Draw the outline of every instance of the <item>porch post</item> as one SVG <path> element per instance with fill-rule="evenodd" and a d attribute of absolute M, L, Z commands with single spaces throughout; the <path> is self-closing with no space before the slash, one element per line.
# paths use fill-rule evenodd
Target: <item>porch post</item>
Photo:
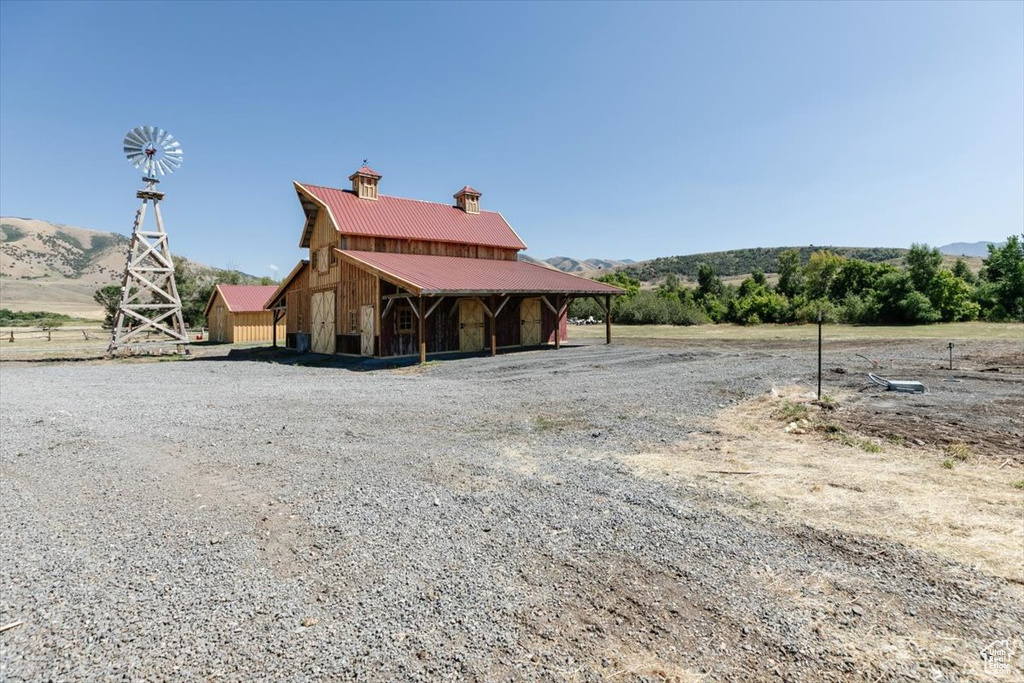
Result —
<path fill-rule="evenodd" d="M 418 328 L 419 348 L 420 364 L 426 363 L 426 348 L 425 325 L 425 318 L 424 299 L 422 295 L 419 298 L 419 305 Z"/>
<path fill-rule="evenodd" d="M 495 305 L 495 298 L 492 294 L 489 298 L 490 308 L 493 313 L 491 317 L 490 353 L 491 357 L 496 356 L 496 337 L 497 315 L 497 309 Z"/>
<path fill-rule="evenodd" d="M 562 295 L 556 295 L 556 301 L 555 340 L 555 349 L 560 350 L 560 328 L 562 304 Z"/>
<path fill-rule="evenodd" d="M 605 295 L 605 312 L 606 334 L 606 344 L 611 344 L 611 336 L 610 295 Z"/>

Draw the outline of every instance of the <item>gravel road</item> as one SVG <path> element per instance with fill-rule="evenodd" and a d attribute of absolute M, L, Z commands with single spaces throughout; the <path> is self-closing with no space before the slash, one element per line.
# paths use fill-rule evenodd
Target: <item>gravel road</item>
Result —
<path fill-rule="evenodd" d="M 800 526 L 774 514 L 738 511 L 718 495 L 677 480 L 662 482 L 635 476 L 616 456 L 686 441 L 721 407 L 785 384 L 813 384 L 813 349 L 669 349 L 586 345 L 443 362 L 420 368 L 366 370 L 257 351 L 177 362 L 4 363 L 0 371 L 0 553 L 3 557 L 0 625 L 24 622 L 0 634 L 0 681 L 637 680 L 982 680 L 978 651 L 997 638 L 1020 638 L 1024 604 L 1019 587 L 891 542 Z M 930 393 L 958 404 L 1020 397 L 1021 382 L 988 383 Z M 845 374 L 829 380 L 860 387 L 864 378 Z"/>

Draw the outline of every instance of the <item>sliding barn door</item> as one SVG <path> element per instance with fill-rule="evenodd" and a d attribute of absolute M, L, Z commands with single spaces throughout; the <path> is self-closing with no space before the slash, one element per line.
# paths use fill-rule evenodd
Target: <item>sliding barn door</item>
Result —
<path fill-rule="evenodd" d="M 484 349 L 484 312 L 481 303 L 474 299 L 463 299 L 459 301 L 460 333 L 460 351 L 479 351 Z"/>
<path fill-rule="evenodd" d="M 311 297 L 312 339 L 312 349 L 313 353 L 331 354 L 335 353 L 336 338 L 335 333 L 335 294 L 333 290 L 319 292 L 314 292 Z"/>
<path fill-rule="evenodd" d="M 541 344 L 542 336 L 542 326 L 541 303 L 540 298 L 530 298 L 522 300 L 520 311 L 521 319 L 520 342 L 522 346 L 533 346 Z"/>

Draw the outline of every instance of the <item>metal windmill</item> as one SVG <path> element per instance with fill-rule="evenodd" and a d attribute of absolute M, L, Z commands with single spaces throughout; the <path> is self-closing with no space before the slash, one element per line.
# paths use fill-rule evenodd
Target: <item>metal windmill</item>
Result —
<path fill-rule="evenodd" d="M 124 140 L 124 153 L 132 166 L 143 169 L 146 186 L 135 194 L 143 202 L 136 214 L 121 286 L 119 305 L 114 322 L 109 353 L 137 346 L 173 343 L 179 346 L 189 342 L 183 319 L 181 302 L 174 277 L 174 266 L 168 246 L 159 204 L 165 194 L 156 190 L 157 175 L 164 176 L 179 168 L 182 162 L 181 146 L 168 131 L 152 126 L 139 126 L 128 132 Z M 152 204 L 157 230 L 142 230 L 148 202 Z"/>

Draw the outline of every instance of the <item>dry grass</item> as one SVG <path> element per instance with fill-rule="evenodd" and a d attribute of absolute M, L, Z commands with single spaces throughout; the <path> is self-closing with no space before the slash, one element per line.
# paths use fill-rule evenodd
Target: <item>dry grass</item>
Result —
<path fill-rule="evenodd" d="M 693 433 L 692 438 L 667 451 L 618 456 L 642 474 L 654 477 L 676 476 L 695 481 L 733 495 L 739 508 L 773 510 L 814 527 L 875 535 L 938 554 L 996 576 L 1024 584 L 1024 496 L 1015 484 L 1021 479 L 1021 468 L 962 457 L 952 454 L 870 442 L 878 448 L 863 448 L 861 436 L 849 435 L 845 442 L 810 428 L 803 433 L 787 433 L 779 414 L 794 414 L 793 404 L 806 404 L 813 424 L 818 408 L 810 403 L 814 395 L 805 388 L 791 387 L 722 411 L 714 421 L 715 435 Z M 711 470 L 755 472 L 751 475 L 713 474 Z M 952 470 L 940 465 L 957 457 Z"/>
<path fill-rule="evenodd" d="M 826 341 L 855 341 L 866 340 L 901 341 L 917 339 L 965 340 L 1002 340 L 1019 341 L 1024 335 L 1024 324 L 1008 323 L 970 322 L 914 326 L 873 326 L 825 325 L 823 331 Z M 774 325 L 742 326 L 727 324 L 694 326 L 644 325 L 631 326 L 615 325 L 612 332 L 613 339 L 677 339 L 741 341 L 804 341 L 817 338 L 817 325 Z M 603 340 L 605 333 L 604 325 L 572 326 L 569 331 L 570 340 Z"/>

